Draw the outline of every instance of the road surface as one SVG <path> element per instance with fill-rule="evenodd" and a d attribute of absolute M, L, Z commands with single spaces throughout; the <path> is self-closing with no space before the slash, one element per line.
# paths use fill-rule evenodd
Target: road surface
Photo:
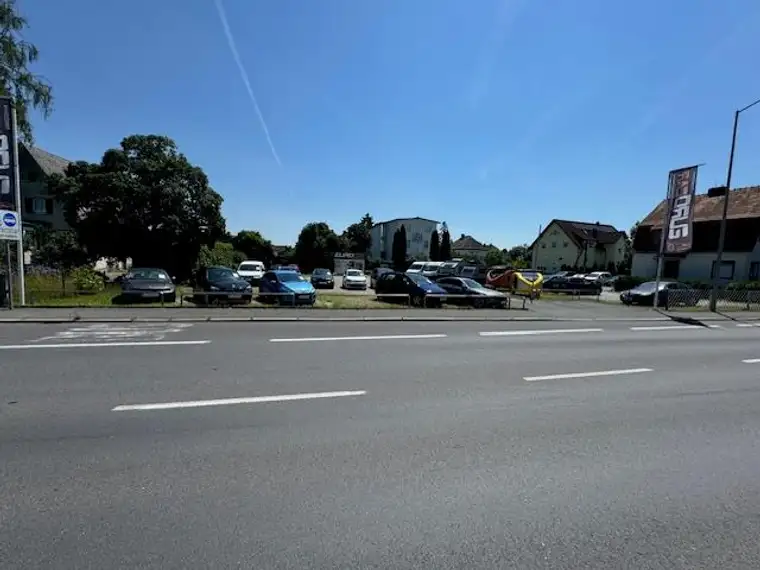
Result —
<path fill-rule="evenodd" d="M 514 568 L 760 568 L 760 453 L 760 328 L 749 323 L 691 327 L 674 323 L 372 323 L 82 323 L 62 325 L 0 325 L 0 524 L 2 569 L 387 568 L 431 569 Z"/>

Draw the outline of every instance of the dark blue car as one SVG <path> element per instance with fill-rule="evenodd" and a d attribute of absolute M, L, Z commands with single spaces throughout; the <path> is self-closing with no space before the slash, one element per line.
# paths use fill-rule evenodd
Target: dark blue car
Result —
<path fill-rule="evenodd" d="M 259 286 L 259 296 L 262 301 L 274 302 L 283 305 L 313 305 L 316 299 L 316 290 L 298 271 L 281 269 L 266 272 L 261 279 Z"/>
<path fill-rule="evenodd" d="M 375 290 L 379 299 L 390 301 L 394 300 L 408 302 L 412 305 L 420 307 L 440 307 L 445 300 L 446 291 L 419 273 L 412 273 L 390 272 L 381 274 L 375 283 Z"/>

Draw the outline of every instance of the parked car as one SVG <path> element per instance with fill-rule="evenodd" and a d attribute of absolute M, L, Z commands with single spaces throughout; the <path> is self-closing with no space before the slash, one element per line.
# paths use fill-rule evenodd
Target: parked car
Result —
<path fill-rule="evenodd" d="M 391 273 L 394 271 L 390 268 L 386 267 L 377 267 L 371 272 L 370 279 L 370 288 L 374 289 L 376 284 L 377 279 L 382 275 L 386 273 Z"/>
<path fill-rule="evenodd" d="M 406 271 L 407 274 L 417 273 L 421 274 L 425 266 L 426 262 L 413 262 Z"/>
<path fill-rule="evenodd" d="M 251 303 L 253 295 L 252 286 L 235 271 L 227 267 L 221 266 L 200 267 L 195 275 L 193 301 L 200 304 L 239 303 Z"/>
<path fill-rule="evenodd" d="M 313 285 L 298 272 L 291 270 L 276 270 L 265 273 L 260 283 L 259 295 L 262 300 L 287 305 L 313 305 L 316 300 L 316 291 Z"/>
<path fill-rule="evenodd" d="M 334 289 L 334 278 L 332 273 L 329 269 L 323 268 L 315 268 L 311 275 L 310 282 L 315 289 Z"/>
<path fill-rule="evenodd" d="M 134 302 L 141 301 L 152 302 L 162 300 L 167 303 L 174 303 L 176 299 L 176 287 L 169 275 L 163 269 L 153 268 L 133 268 L 121 279 L 121 302 Z"/>
<path fill-rule="evenodd" d="M 368 285 L 366 277 L 362 271 L 358 269 L 347 269 L 342 279 L 341 288 L 348 290 L 351 289 L 362 290 L 366 290 Z"/>
<path fill-rule="evenodd" d="M 594 272 L 591 272 L 583 278 L 587 281 L 594 282 L 598 283 L 602 285 L 606 285 L 612 278 L 612 274 L 608 272 L 602 271 L 598 271 Z"/>
<path fill-rule="evenodd" d="M 570 276 L 556 274 L 545 279 L 542 285 L 542 290 L 551 292 L 584 295 L 600 295 L 602 287 L 601 282 L 587 280 L 583 277 L 578 277 L 574 275 Z"/>
<path fill-rule="evenodd" d="M 375 290 L 378 298 L 385 300 L 393 300 L 408 301 L 414 306 L 440 307 L 445 300 L 446 291 L 442 288 L 425 277 L 418 273 L 389 272 L 380 276 L 376 283 Z M 394 295 L 400 297 L 387 297 L 383 299 L 383 295 Z"/>
<path fill-rule="evenodd" d="M 696 306 L 699 299 L 699 295 L 697 291 L 685 284 L 673 281 L 664 281 L 659 283 L 659 289 L 655 281 L 650 281 L 639 285 L 631 290 L 625 291 L 620 294 L 620 301 L 626 305 L 637 305 L 654 306 L 655 293 L 657 290 L 657 305 L 661 307 L 676 306 L 674 305 Z"/>
<path fill-rule="evenodd" d="M 502 308 L 507 306 L 509 298 L 503 293 L 494 289 L 487 288 L 483 285 L 469 278 L 455 277 L 442 277 L 436 281 L 436 284 L 453 296 L 447 297 L 447 303 L 472 305 L 477 308 L 486 307 L 491 307 Z"/>
<path fill-rule="evenodd" d="M 247 260 L 239 264 L 237 271 L 241 278 L 247 281 L 252 285 L 258 285 L 265 271 L 265 266 L 263 262 L 252 260 Z"/>

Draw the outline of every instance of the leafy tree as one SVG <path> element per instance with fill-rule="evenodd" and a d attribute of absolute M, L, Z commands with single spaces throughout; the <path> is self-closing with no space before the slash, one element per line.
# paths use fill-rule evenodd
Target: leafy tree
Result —
<path fill-rule="evenodd" d="M 401 225 L 394 234 L 392 245 L 392 261 L 396 270 L 402 271 L 406 268 L 407 260 L 407 243 L 406 230 L 404 225 Z"/>
<path fill-rule="evenodd" d="M 371 248 L 371 230 L 374 224 L 372 216 L 367 212 L 359 222 L 348 226 L 341 236 L 344 241 L 344 247 L 350 252 L 364 254 Z"/>
<path fill-rule="evenodd" d="M 448 229 L 443 229 L 441 236 L 441 241 L 440 246 L 439 261 L 446 261 L 450 260 L 452 256 L 451 249 L 451 240 L 450 235 Z"/>
<path fill-rule="evenodd" d="M 246 255 L 239 251 L 235 250 L 232 244 L 222 241 L 218 241 L 211 249 L 206 245 L 201 246 L 198 258 L 198 264 L 204 266 L 222 266 L 237 269 L 240 263 L 246 259 Z"/>
<path fill-rule="evenodd" d="M 56 269 L 60 272 L 63 291 L 65 292 L 67 276 L 76 268 L 90 264 L 96 260 L 79 244 L 74 231 L 55 231 L 40 229 L 36 229 L 33 233 L 34 248 L 33 259 L 36 264 Z"/>
<path fill-rule="evenodd" d="M 513 264 L 519 263 L 523 263 L 528 264 L 531 262 L 531 257 L 528 244 L 523 244 L 512 247 L 508 250 L 507 257 L 509 262 Z M 521 265 L 521 267 L 527 267 L 527 265 Z"/>
<path fill-rule="evenodd" d="M 100 163 L 93 164 L 82 161 L 69 165 L 65 177 L 54 175 L 49 182 L 51 191 L 63 207 L 66 220 L 76 233 L 78 240 L 94 258 L 108 257 L 124 260 L 131 257 L 135 266 L 161 267 L 181 279 L 189 275 L 198 258 L 202 246 L 212 247 L 225 233 L 225 222 L 221 212 L 222 197 L 209 187 L 205 173 L 198 167 L 191 165 L 169 137 L 155 135 L 132 135 L 122 140 L 120 148 L 106 151 Z"/>
<path fill-rule="evenodd" d="M 439 234 L 437 230 L 433 230 L 431 235 L 430 242 L 429 257 L 430 261 L 439 261 L 440 255 L 440 239 Z"/>
<path fill-rule="evenodd" d="M 505 265 L 505 260 L 504 255 L 502 251 L 495 247 L 491 247 L 487 252 L 485 256 L 485 264 L 489 266 L 498 265 Z"/>
<path fill-rule="evenodd" d="M 299 235 L 295 248 L 295 258 L 301 270 L 309 272 L 318 267 L 333 268 L 334 254 L 340 250 L 340 240 L 336 233 L 324 222 L 313 222 L 304 226 Z"/>
<path fill-rule="evenodd" d="M 275 257 L 274 247 L 270 241 L 265 239 L 258 231 L 248 230 L 242 230 L 231 238 L 231 243 L 235 250 L 241 252 L 249 259 L 261 261 L 267 266 L 271 266 L 274 261 Z"/>
<path fill-rule="evenodd" d="M 26 19 L 19 14 L 15 0 L 1 0 L 0 5 L 0 67 L 0 95 L 13 97 L 17 113 L 19 135 L 29 143 L 33 143 L 32 127 L 29 118 L 30 108 L 39 110 L 46 119 L 52 111 L 53 98 L 51 85 L 42 77 L 34 74 L 28 68 L 39 59 L 39 52 L 35 46 L 24 39 L 24 33 L 28 26 Z"/>

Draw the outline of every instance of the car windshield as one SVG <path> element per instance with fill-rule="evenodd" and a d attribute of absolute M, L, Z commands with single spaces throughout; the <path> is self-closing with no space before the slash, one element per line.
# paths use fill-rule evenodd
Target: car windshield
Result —
<path fill-rule="evenodd" d="M 218 280 L 230 280 L 238 278 L 238 274 L 231 269 L 227 268 L 210 268 L 208 271 L 208 278 L 213 281 Z"/>
<path fill-rule="evenodd" d="M 170 279 L 168 275 L 164 271 L 156 269 L 140 269 L 132 269 L 126 276 L 125 279 L 130 280 L 152 280 L 169 281 Z"/>
<path fill-rule="evenodd" d="M 483 285 L 472 279 L 466 278 L 461 278 L 462 282 L 469 288 L 476 289 L 482 289 L 486 288 Z"/>
<path fill-rule="evenodd" d="M 346 276 L 353 277 L 359 277 L 363 276 L 363 274 L 360 270 L 356 269 L 348 269 L 346 272 Z"/>
<path fill-rule="evenodd" d="M 652 292 L 655 290 L 656 286 L 656 282 L 647 282 L 642 284 L 635 288 L 636 291 L 641 292 Z"/>
<path fill-rule="evenodd" d="M 318 268 L 313 271 L 313 275 L 320 276 L 325 275 L 329 275 L 330 271 L 324 268 Z"/>
<path fill-rule="evenodd" d="M 441 265 L 437 264 L 426 264 L 423 269 L 424 271 L 433 272 L 437 271 Z"/>
<path fill-rule="evenodd" d="M 415 274 L 413 273 L 414 274 L 409 274 L 408 276 L 412 281 L 418 285 L 428 285 L 432 284 L 432 281 L 431 281 L 427 278 L 419 274 Z"/>
<path fill-rule="evenodd" d="M 259 271 L 263 270 L 263 268 L 261 264 L 249 263 L 244 263 L 239 266 L 239 270 L 242 271 Z"/>
<path fill-rule="evenodd" d="M 291 282 L 304 281 L 302 275 L 294 271 L 286 271 L 278 274 L 279 280 L 282 282 Z"/>
<path fill-rule="evenodd" d="M 423 263 L 413 263 L 408 269 L 408 271 L 420 271 L 423 269 L 424 265 Z"/>

